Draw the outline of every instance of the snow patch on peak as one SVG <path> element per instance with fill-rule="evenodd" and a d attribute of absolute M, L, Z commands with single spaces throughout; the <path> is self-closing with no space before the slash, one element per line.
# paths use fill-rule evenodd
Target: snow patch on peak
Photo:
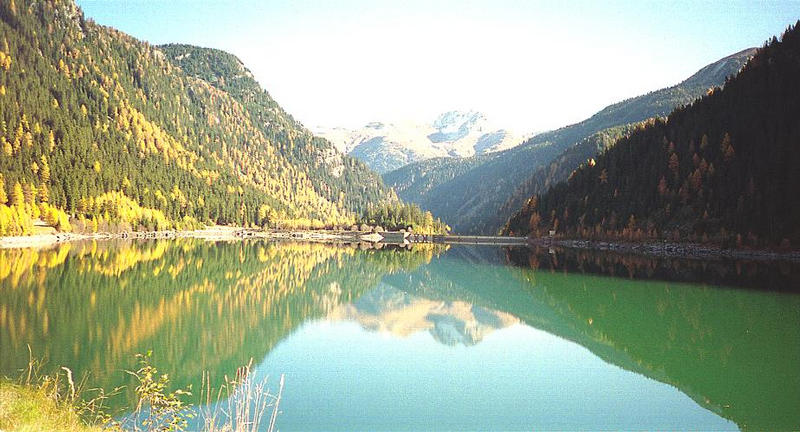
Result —
<path fill-rule="evenodd" d="M 518 134 L 491 124 L 483 113 L 471 110 L 467 111 L 452 110 L 441 114 L 429 123 L 399 122 L 392 123 L 378 122 L 371 122 L 358 129 L 334 128 L 316 128 L 315 133 L 331 141 L 341 151 L 360 159 L 380 173 L 387 172 L 413 162 L 438 157 L 466 157 L 498 151 L 513 147 L 524 141 L 526 135 Z"/>
<path fill-rule="evenodd" d="M 442 114 L 432 123 L 432 127 L 437 131 L 428 135 L 429 140 L 434 143 L 455 141 L 465 137 L 475 130 L 480 130 L 482 126 L 486 123 L 486 117 L 481 113 L 473 111 L 449 111 Z"/>
<path fill-rule="evenodd" d="M 440 114 L 438 118 L 432 123 L 432 127 L 443 132 L 456 130 L 460 128 L 464 125 L 470 125 L 486 119 L 485 115 L 479 112 L 473 111 L 463 111 L 453 110 Z"/>

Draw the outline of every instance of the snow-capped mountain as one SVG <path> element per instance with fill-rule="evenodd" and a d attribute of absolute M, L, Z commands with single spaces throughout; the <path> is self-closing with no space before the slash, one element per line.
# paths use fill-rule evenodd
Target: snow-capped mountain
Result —
<path fill-rule="evenodd" d="M 372 122 L 359 129 L 333 128 L 329 129 L 319 128 L 314 133 L 328 139 L 340 150 L 360 159 L 381 174 L 396 169 L 412 162 L 438 157 L 465 157 L 502 150 L 518 145 L 524 140 L 525 136 L 494 126 L 482 113 L 473 111 L 450 111 L 442 114 L 429 123 L 416 123 L 404 122 L 392 123 Z"/>

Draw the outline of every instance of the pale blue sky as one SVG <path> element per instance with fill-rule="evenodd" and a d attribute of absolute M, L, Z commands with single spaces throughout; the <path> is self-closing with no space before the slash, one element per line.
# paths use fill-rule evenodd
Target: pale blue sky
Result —
<path fill-rule="evenodd" d="M 583 1 L 447 0 L 380 1 L 376 0 L 296 1 L 77 0 L 87 16 L 154 44 L 178 42 L 222 49 L 236 54 L 283 107 L 308 126 L 359 126 L 372 120 L 389 121 L 426 119 L 448 109 L 475 109 L 485 112 L 496 124 L 522 131 L 550 129 L 580 120 L 608 104 L 679 82 L 708 63 L 745 48 L 759 45 L 800 18 L 800 0 L 775 2 L 747 1 Z"/>

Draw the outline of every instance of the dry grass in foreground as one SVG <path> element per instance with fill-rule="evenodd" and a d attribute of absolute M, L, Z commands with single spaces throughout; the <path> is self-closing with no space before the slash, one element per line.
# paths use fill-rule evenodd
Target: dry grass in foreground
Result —
<path fill-rule="evenodd" d="M 217 389 L 211 389 L 209 376 L 204 375 L 199 401 L 202 405 L 197 408 L 185 401 L 193 395 L 188 389 L 169 390 L 169 376 L 160 374 L 150 362 L 151 354 L 137 355 L 140 367 L 135 371 L 125 371 L 136 380 L 136 404 L 115 417 L 108 413 L 107 400 L 123 388 L 107 392 L 101 389 L 87 388 L 85 378 L 76 382 L 70 369 L 63 367 L 55 374 L 47 375 L 39 374 L 43 364 L 33 359 L 17 381 L 0 380 L 0 432 L 65 431 L 89 432 L 94 431 L 166 432 L 171 431 L 198 430 L 209 432 L 253 432 L 261 430 L 274 431 L 284 382 L 282 375 L 277 395 L 270 393 L 264 381 L 256 382 L 250 377 L 251 365 L 239 368 L 234 379 L 225 378 L 225 384 Z"/>

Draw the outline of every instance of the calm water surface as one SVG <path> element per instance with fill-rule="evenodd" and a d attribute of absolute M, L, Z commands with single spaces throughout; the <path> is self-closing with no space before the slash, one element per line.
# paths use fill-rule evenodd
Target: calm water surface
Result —
<path fill-rule="evenodd" d="M 347 245 L 252 242 L 219 243 L 186 240 L 176 241 L 74 243 L 46 251 L 0 250 L 0 374 L 15 378 L 28 362 L 28 344 L 36 357 L 46 359 L 45 371 L 66 365 L 93 385 L 108 389 L 127 386 L 113 401 L 122 416 L 132 397 L 132 382 L 124 370 L 135 368 L 135 354 L 153 350 L 153 362 L 176 386 L 198 388 L 205 373 L 216 387 L 252 359 L 251 380 L 275 387 L 281 373 L 286 379 L 277 426 L 280 431 L 534 430 L 543 429 L 797 430 L 800 426 L 800 301 L 797 265 L 657 260 L 618 255 L 467 246 L 366 249 Z"/>

